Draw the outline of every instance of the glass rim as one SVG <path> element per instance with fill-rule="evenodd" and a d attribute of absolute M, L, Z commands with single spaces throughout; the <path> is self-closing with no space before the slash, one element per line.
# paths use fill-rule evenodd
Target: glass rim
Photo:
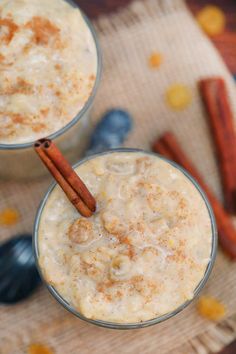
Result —
<path fill-rule="evenodd" d="M 95 44 L 97 57 L 97 68 L 96 77 L 91 94 L 81 110 L 77 113 L 75 117 L 71 120 L 64 126 L 55 132 L 47 136 L 50 139 L 54 139 L 59 137 L 66 132 L 72 127 L 81 119 L 91 106 L 93 102 L 100 82 L 102 69 L 102 54 L 98 39 L 97 34 L 91 22 L 79 6 L 79 5 L 72 0 L 61 0 L 67 2 L 72 6 L 78 8 L 90 31 Z M 0 143 L 0 150 L 18 150 L 33 147 L 35 139 L 32 141 L 23 143 L 7 144 Z"/>
<path fill-rule="evenodd" d="M 53 286 L 49 284 L 45 279 L 38 261 L 39 257 L 38 236 L 38 232 L 42 213 L 47 201 L 54 189 L 57 183 L 53 182 L 48 189 L 41 202 L 37 211 L 34 225 L 33 238 L 32 240 L 33 244 L 33 249 L 36 265 L 42 280 L 47 287 L 49 291 L 58 302 L 68 311 L 80 319 L 98 326 L 113 329 L 135 329 L 148 327 L 162 322 L 174 316 L 186 308 L 198 295 L 205 285 L 211 273 L 216 257 L 218 240 L 216 223 L 213 211 L 211 206 L 205 193 L 199 185 L 198 183 L 186 170 L 176 163 L 161 155 L 153 152 L 140 149 L 130 148 L 116 148 L 118 149 L 113 149 L 91 155 L 80 160 L 72 167 L 75 169 L 80 165 L 90 160 L 103 155 L 111 154 L 117 152 L 125 153 L 130 152 L 138 152 L 155 156 L 170 164 L 184 174 L 184 175 L 194 186 L 200 194 L 207 208 L 211 224 L 212 236 L 212 243 L 210 259 L 206 268 L 204 275 L 194 290 L 194 295 L 192 299 L 186 301 L 174 310 L 162 315 L 146 321 L 131 323 L 122 323 L 91 319 L 88 318 L 83 315 L 66 301 Z"/>

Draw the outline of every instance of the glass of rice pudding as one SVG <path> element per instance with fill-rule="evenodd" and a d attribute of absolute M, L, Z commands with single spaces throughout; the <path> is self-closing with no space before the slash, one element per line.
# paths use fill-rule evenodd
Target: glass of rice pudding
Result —
<path fill-rule="evenodd" d="M 34 141 L 47 136 L 54 140 L 71 163 L 75 163 L 81 155 L 86 146 L 90 130 L 89 111 L 93 102 L 100 77 L 101 67 L 101 55 L 95 33 L 89 21 L 81 12 L 76 4 L 68 0 L 2 0 L 0 4 L 1 17 L 0 22 L 0 67 L 1 71 L 0 88 L 0 178 L 29 178 L 38 176 L 46 172 L 45 168 L 40 163 L 33 149 Z"/>
<path fill-rule="evenodd" d="M 68 310 L 80 318 L 97 325 L 109 328 L 128 329 L 144 327 L 158 323 L 173 316 L 186 307 L 196 296 L 203 287 L 209 277 L 215 258 L 217 243 L 217 234 L 213 213 L 204 193 L 187 172 L 174 163 L 158 155 L 134 149 L 117 149 L 83 159 L 74 168 L 97 201 L 97 211 L 89 218 L 81 217 L 59 186 L 55 184 L 50 188 L 41 204 L 36 217 L 34 236 L 34 249 L 39 271 L 53 296 Z"/>

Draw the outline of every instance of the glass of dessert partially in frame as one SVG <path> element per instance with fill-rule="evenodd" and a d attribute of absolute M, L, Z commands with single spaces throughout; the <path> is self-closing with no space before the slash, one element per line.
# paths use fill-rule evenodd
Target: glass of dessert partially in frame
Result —
<path fill-rule="evenodd" d="M 0 3 L 2 33 L 0 35 L 0 67 L 1 71 L 0 84 L 0 177 L 8 179 L 21 179 L 37 177 L 45 173 L 45 169 L 39 162 L 33 148 L 34 140 L 47 136 L 54 140 L 71 163 L 75 163 L 82 154 L 86 147 L 91 128 L 89 114 L 100 79 L 101 67 L 101 53 L 99 48 L 96 34 L 90 22 L 73 1 L 67 0 L 17 0 L 13 1 L 5 0 Z"/>

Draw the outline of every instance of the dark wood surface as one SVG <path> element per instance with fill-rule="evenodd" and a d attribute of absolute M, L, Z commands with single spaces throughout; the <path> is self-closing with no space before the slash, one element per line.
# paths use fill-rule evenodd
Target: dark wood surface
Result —
<path fill-rule="evenodd" d="M 224 59 L 230 71 L 234 74 L 236 74 L 236 0 L 187 0 L 188 5 L 194 14 L 206 4 L 210 3 L 215 4 L 221 7 L 225 13 L 227 17 L 227 23 L 225 32 L 222 34 L 214 37 L 212 40 L 220 52 Z M 115 11 L 131 2 L 133 0 L 77 0 L 80 6 L 90 18 L 95 18 L 102 13 L 107 13 Z M 220 354 L 236 354 L 236 340 L 219 353 Z"/>
<path fill-rule="evenodd" d="M 236 0 L 187 0 L 187 1 L 193 13 L 195 13 L 207 3 L 215 4 L 221 8 L 225 13 L 227 18 L 226 29 L 224 33 L 213 38 L 212 39 L 214 43 L 220 52 L 224 59 L 229 69 L 232 73 L 236 74 Z"/>
<path fill-rule="evenodd" d="M 236 74 L 236 0 L 186 0 L 194 14 L 207 3 L 215 4 L 219 6 L 223 9 L 227 16 L 227 24 L 225 33 L 221 35 L 217 36 L 212 39 L 216 46 L 218 48 L 231 72 Z M 107 13 L 115 11 L 131 2 L 133 0 L 75 0 L 85 12 L 89 17 L 95 18 L 102 13 Z"/>

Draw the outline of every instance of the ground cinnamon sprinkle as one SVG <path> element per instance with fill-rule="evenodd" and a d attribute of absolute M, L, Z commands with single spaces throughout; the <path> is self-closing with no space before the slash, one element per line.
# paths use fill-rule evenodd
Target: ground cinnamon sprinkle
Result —
<path fill-rule="evenodd" d="M 61 96 L 61 93 L 58 89 L 55 93 L 56 96 L 59 97 Z"/>
<path fill-rule="evenodd" d="M 26 28 L 28 28 L 32 30 L 34 34 L 33 39 L 34 42 L 38 45 L 47 45 L 49 42 L 50 38 L 58 39 L 60 29 L 58 28 L 47 19 L 42 17 L 36 16 L 34 17 L 33 17 L 31 21 L 30 21 L 26 24 Z"/>
<path fill-rule="evenodd" d="M 62 69 L 62 65 L 58 64 L 55 64 L 55 69 L 57 70 L 61 70 Z"/>
<path fill-rule="evenodd" d="M 20 124 L 24 123 L 24 119 L 25 120 L 23 116 L 19 114 L 15 113 L 17 114 L 12 114 L 12 122 L 15 124 Z"/>
<path fill-rule="evenodd" d="M 33 90 L 32 89 L 32 85 L 24 79 L 22 78 L 18 78 L 17 80 L 16 91 L 18 92 L 13 92 L 14 94 L 17 93 L 25 94 L 27 95 L 32 94 Z"/>
<path fill-rule="evenodd" d="M 107 300 L 111 302 L 112 300 L 112 296 L 110 294 L 106 294 L 105 296 Z"/>
<path fill-rule="evenodd" d="M 169 260 L 173 260 L 177 263 L 184 263 L 182 262 L 187 261 L 187 258 L 183 251 L 180 248 L 179 250 L 177 249 L 176 248 L 175 253 L 174 255 L 168 255 L 167 258 Z"/>
<path fill-rule="evenodd" d="M 0 27 L 6 27 L 8 28 L 8 32 L 3 35 L 0 39 L 0 41 L 2 40 L 7 44 L 9 44 L 11 41 L 15 33 L 18 29 L 18 25 L 16 25 L 10 18 L 6 18 L 4 19 L 0 19 Z"/>
<path fill-rule="evenodd" d="M 7 87 L 0 90 L 0 94 L 3 95 L 11 95 L 20 94 L 29 95 L 33 93 L 32 85 L 24 79 L 19 77 L 16 82 L 12 85 Z"/>
<path fill-rule="evenodd" d="M 133 259 L 135 255 L 135 251 L 133 246 L 130 243 L 129 239 L 126 236 L 121 243 L 126 244 L 128 247 L 127 251 L 128 253 L 128 257 L 131 259 Z"/>
<path fill-rule="evenodd" d="M 104 293 L 107 289 L 112 287 L 113 286 L 115 282 L 112 280 L 107 280 L 109 281 L 104 281 L 97 284 L 97 288 L 96 286 L 98 292 L 100 292 Z M 117 281 L 116 283 L 121 283 L 121 281 Z"/>
<path fill-rule="evenodd" d="M 10 226 L 14 225 L 19 221 L 20 217 L 19 213 L 16 209 L 10 208 L 4 208 L 0 213 L 0 225 L 6 226 Z"/>
<path fill-rule="evenodd" d="M 96 78 L 94 74 L 91 74 L 89 78 L 89 80 L 94 81 Z"/>
<path fill-rule="evenodd" d="M 32 130 L 35 132 L 40 132 L 44 129 L 46 129 L 46 125 L 43 123 L 40 123 L 36 124 L 32 126 Z"/>
<path fill-rule="evenodd" d="M 0 63 L 4 61 L 5 59 L 4 54 L 3 56 L 0 52 Z"/>
<path fill-rule="evenodd" d="M 40 112 L 42 115 L 47 116 L 49 112 L 49 108 L 44 108 L 46 109 L 41 109 Z"/>
<path fill-rule="evenodd" d="M 0 116 L 2 115 L 6 116 L 10 118 L 10 123 L 9 123 L 4 126 L 0 127 L 0 137 L 3 136 L 3 137 L 7 134 L 8 136 L 12 130 L 12 135 L 15 131 L 15 125 L 18 124 L 31 127 L 32 131 L 36 132 L 40 132 L 44 129 L 46 129 L 46 124 L 44 123 L 34 123 L 34 119 L 37 117 L 33 115 L 23 115 L 18 113 L 6 112 L 0 112 Z M 45 109 L 42 114 L 48 115 L 47 114 L 47 109 Z"/>
<path fill-rule="evenodd" d="M 27 43 L 29 44 L 26 44 L 22 50 L 23 54 L 27 55 L 32 47 L 32 43 Z"/>

